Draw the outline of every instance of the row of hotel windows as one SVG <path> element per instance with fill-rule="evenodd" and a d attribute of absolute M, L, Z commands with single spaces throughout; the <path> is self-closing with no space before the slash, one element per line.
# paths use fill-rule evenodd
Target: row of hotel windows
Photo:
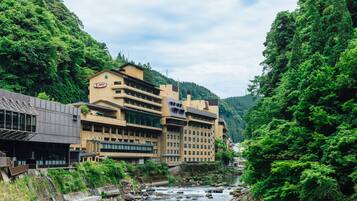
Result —
<path fill-rule="evenodd" d="M 134 88 L 139 89 L 143 91 L 145 91 L 149 93 L 156 94 L 154 95 L 159 95 L 159 91 L 155 91 L 152 89 L 147 88 L 149 87 L 144 87 L 136 83 L 130 81 L 126 79 L 125 78 L 125 83 L 126 85 Z"/>
<path fill-rule="evenodd" d="M 166 153 L 169 154 L 179 154 L 179 151 L 177 150 L 167 150 Z"/>
<path fill-rule="evenodd" d="M 189 122 L 188 125 L 189 126 L 193 128 L 199 128 L 206 129 L 210 129 L 213 127 L 210 125 L 205 124 L 194 122 Z"/>
<path fill-rule="evenodd" d="M 176 140 L 176 137 L 178 141 L 180 138 L 180 136 L 173 134 L 175 135 L 168 134 L 168 139 L 171 139 Z"/>
<path fill-rule="evenodd" d="M 209 150 L 208 152 L 204 151 L 196 151 L 198 152 L 192 151 L 192 155 L 196 155 L 197 152 L 197 155 L 202 155 L 200 156 L 205 155 L 210 155 Z M 191 151 L 186 151 L 185 149 L 184 154 L 185 155 L 187 155 L 188 152 L 188 155 L 191 155 Z"/>
<path fill-rule="evenodd" d="M 167 130 L 169 132 L 171 132 L 179 134 L 181 131 L 181 129 L 179 128 L 168 127 Z"/>
<path fill-rule="evenodd" d="M 191 114 L 192 118 L 199 120 L 208 121 L 214 121 L 214 119 L 205 117 L 203 116 Z"/>
<path fill-rule="evenodd" d="M 114 144 L 102 143 L 101 146 L 101 151 L 107 151 L 118 152 L 116 151 L 125 152 L 135 152 L 152 153 L 153 151 L 153 147 L 151 146 L 132 145 L 118 144 Z"/>
<path fill-rule="evenodd" d="M 209 133 L 201 131 L 201 132 L 194 130 L 188 129 L 184 129 L 184 134 L 189 134 L 196 135 L 197 133 L 198 137 L 200 134 L 203 138 L 203 136 L 208 137 L 206 136 L 211 137 L 211 133 L 209 131 Z"/>
<path fill-rule="evenodd" d="M 36 132 L 36 124 L 37 124 L 36 120 L 36 116 L 32 115 L 15 112 L 10 111 L 0 110 L 0 128 L 4 128 L 14 130 L 19 130 L 23 131 Z"/>
<path fill-rule="evenodd" d="M 131 111 L 126 111 L 125 118 L 128 124 L 129 123 L 136 124 L 153 127 L 160 128 L 161 128 L 161 118 L 156 116 L 144 114 L 142 113 Z"/>
<path fill-rule="evenodd" d="M 172 142 L 167 142 L 167 146 L 170 147 L 179 147 L 180 143 Z"/>
<path fill-rule="evenodd" d="M 130 143 L 134 143 L 134 142 L 138 144 L 140 143 L 140 139 L 127 139 L 113 138 L 99 138 L 99 140 L 102 139 L 102 140 L 104 139 L 104 141 L 121 142 Z M 150 141 L 145 141 L 145 144 L 151 144 L 155 146 L 157 146 L 157 142 L 153 141 L 152 142 Z"/>
<path fill-rule="evenodd" d="M 116 134 L 120 135 L 133 136 L 140 137 L 153 138 L 157 138 L 159 133 L 155 133 L 140 131 L 126 129 L 120 128 L 111 127 L 98 125 L 95 124 L 93 125 L 89 123 L 83 123 L 82 126 L 82 130 L 84 131 L 88 131 L 95 132 Z"/>
<path fill-rule="evenodd" d="M 196 162 L 196 161 L 198 162 L 202 161 L 200 162 L 205 161 L 211 161 L 211 158 L 192 158 L 192 161 L 191 158 L 186 158 L 185 156 L 184 161 L 187 162 Z"/>
<path fill-rule="evenodd" d="M 170 157 L 166 157 L 166 162 L 178 162 L 179 161 L 179 157 L 171 156 Z"/>
<path fill-rule="evenodd" d="M 200 139 L 198 138 L 196 138 L 192 137 L 192 142 L 197 142 L 195 141 L 200 142 Z M 185 135 L 184 140 L 190 142 L 191 142 L 191 137 L 188 137 L 188 139 Z M 206 139 L 201 138 L 201 139 L 201 143 L 205 142 L 203 143 L 207 143 L 207 139 L 205 138 Z M 208 139 L 208 143 L 211 143 L 211 139 Z"/>
<path fill-rule="evenodd" d="M 192 146 L 191 148 L 191 144 L 184 144 L 184 148 L 188 148 L 199 149 L 211 149 L 211 146 L 209 145 L 200 145 L 192 144 Z"/>
<path fill-rule="evenodd" d="M 146 108 L 152 110 L 161 111 L 161 107 L 159 106 L 152 105 L 147 103 L 145 103 L 131 99 L 129 99 L 125 98 L 124 101 L 125 103 L 133 105 L 140 107 Z"/>

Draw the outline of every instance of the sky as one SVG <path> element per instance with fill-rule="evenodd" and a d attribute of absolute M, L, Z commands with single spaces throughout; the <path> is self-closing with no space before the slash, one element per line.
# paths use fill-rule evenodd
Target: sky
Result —
<path fill-rule="evenodd" d="M 264 59 L 263 54 L 265 37 L 278 11 L 288 10 L 292 11 L 296 8 L 297 0 L 64 0 L 65 5 L 76 14 L 83 23 L 85 31 L 92 35 L 96 40 L 106 43 L 111 54 L 114 58 L 120 52 L 135 62 L 150 63 L 154 69 L 179 81 L 187 81 L 194 82 L 207 88 L 222 98 L 246 95 L 248 85 L 255 76 L 261 74 L 263 67 L 259 65 Z"/>

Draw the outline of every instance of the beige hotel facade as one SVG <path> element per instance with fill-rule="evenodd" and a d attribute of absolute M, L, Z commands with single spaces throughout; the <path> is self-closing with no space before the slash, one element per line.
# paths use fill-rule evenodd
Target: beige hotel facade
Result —
<path fill-rule="evenodd" d="M 106 158 L 110 158 L 138 163 L 142 163 L 149 159 L 164 162 L 171 166 L 178 165 L 183 162 L 193 162 L 214 161 L 215 154 L 214 145 L 215 138 L 223 138 L 226 128 L 220 123 L 218 101 L 192 100 L 189 94 L 185 101 L 179 101 L 179 88 L 172 85 L 162 85 L 158 88 L 144 80 L 144 72 L 141 67 L 131 64 L 125 64 L 117 70 L 104 70 L 93 75 L 89 81 L 89 103 L 78 102 L 72 105 L 82 109 L 81 122 L 80 143 L 71 145 L 71 149 L 79 151 L 81 160 L 100 160 Z"/>

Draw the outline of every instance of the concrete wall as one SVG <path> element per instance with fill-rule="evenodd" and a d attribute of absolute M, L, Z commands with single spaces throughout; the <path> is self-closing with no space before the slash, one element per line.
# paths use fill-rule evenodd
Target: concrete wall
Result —
<path fill-rule="evenodd" d="M 62 104 L 57 102 L 42 100 L 37 98 L 24 95 L 3 90 L 0 89 L 0 98 L 4 97 L 7 99 L 11 99 L 16 100 L 20 102 L 30 103 L 35 109 L 38 114 L 37 119 L 37 134 L 32 138 L 28 141 L 39 142 L 55 143 L 70 144 L 79 143 L 80 139 L 80 110 L 72 106 Z"/>

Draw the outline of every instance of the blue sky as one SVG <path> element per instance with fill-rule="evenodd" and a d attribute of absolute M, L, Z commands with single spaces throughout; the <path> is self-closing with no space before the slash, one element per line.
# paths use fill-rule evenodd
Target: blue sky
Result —
<path fill-rule="evenodd" d="M 259 64 L 263 59 L 262 52 L 264 48 L 263 44 L 266 35 L 277 12 L 284 10 L 295 10 L 297 0 L 63 0 L 67 7 L 81 19 L 84 25 L 84 29 L 99 41 L 106 43 L 113 57 L 122 52 L 132 60 L 143 63 L 150 63 L 154 69 L 164 74 L 168 71 L 168 76 L 180 81 L 193 81 L 208 88 L 222 98 L 245 95 L 249 80 L 261 73 L 262 68 Z"/>

